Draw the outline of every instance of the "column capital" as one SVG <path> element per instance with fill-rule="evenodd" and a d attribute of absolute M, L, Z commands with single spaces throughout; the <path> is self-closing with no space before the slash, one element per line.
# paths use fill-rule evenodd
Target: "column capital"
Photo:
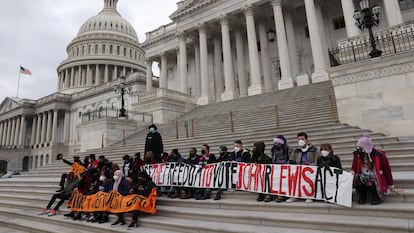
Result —
<path fill-rule="evenodd" d="M 207 27 L 206 23 L 198 23 L 196 27 L 199 32 L 206 32 L 207 28 Z"/>
<path fill-rule="evenodd" d="M 242 10 L 246 17 L 247 16 L 253 16 L 255 8 L 254 7 L 252 4 L 247 4 L 249 5 L 244 5 L 241 10 Z"/>
<path fill-rule="evenodd" d="M 274 6 L 281 6 L 282 2 L 282 0 L 270 0 L 271 5 Z"/>
<path fill-rule="evenodd" d="M 177 30 L 176 35 L 179 40 L 186 40 L 187 34 L 185 31 L 178 31 Z"/>
<path fill-rule="evenodd" d="M 218 16 L 217 19 L 220 23 L 222 25 L 228 25 L 228 15 L 226 14 L 222 14 Z"/>

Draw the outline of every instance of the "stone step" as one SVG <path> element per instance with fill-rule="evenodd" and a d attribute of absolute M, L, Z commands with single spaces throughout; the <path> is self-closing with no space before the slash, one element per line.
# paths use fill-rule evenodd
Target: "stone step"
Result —
<path fill-rule="evenodd" d="M 79 233 L 94 232 L 98 233 L 107 232 L 130 232 L 135 229 L 128 229 L 126 225 L 122 226 L 112 226 L 109 224 L 117 218 L 112 216 L 111 221 L 103 224 L 96 224 L 83 221 L 74 221 L 69 218 L 66 218 L 60 215 L 50 217 L 43 215 L 38 216 L 36 211 L 32 211 L 15 209 L 11 208 L 2 208 L 0 210 L 0 223 L 5 223 L 15 229 L 23 229 L 29 232 L 37 232 L 54 233 L 58 232 L 65 233 Z M 164 230 L 152 227 L 146 224 L 138 228 L 139 232 L 146 233 L 177 233 L 180 231 L 168 230 Z"/>

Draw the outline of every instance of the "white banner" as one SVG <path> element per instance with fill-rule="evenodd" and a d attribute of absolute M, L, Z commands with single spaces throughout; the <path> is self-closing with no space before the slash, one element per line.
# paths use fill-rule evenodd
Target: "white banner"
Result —
<path fill-rule="evenodd" d="M 244 191 L 285 196 L 306 199 L 310 199 L 323 200 L 332 203 L 348 207 L 352 207 L 352 190 L 353 176 L 351 173 L 332 167 L 322 167 L 299 165 L 256 164 L 251 163 L 223 162 L 222 163 L 208 164 L 203 168 L 196 166 L 183 163 L 163 163 L 159 164 L 145 165 L 144 168 L 151 177 L 157 186 L 170 186 L 200 188 L 220 188 L 227 189 L 229 188 Z"/>

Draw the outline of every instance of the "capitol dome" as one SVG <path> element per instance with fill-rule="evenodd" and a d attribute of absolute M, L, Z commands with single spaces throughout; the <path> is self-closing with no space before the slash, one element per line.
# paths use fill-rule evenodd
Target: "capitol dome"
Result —
<path fill-rule="evenodd" d="M 131 24 L 120 15 L 116 7 L 118 0 L 105 0 L 105 6 L 103 10 L 99 14 L 88 19 L 82 26 L 79 31 L 78 36 L 86 35 L 87 34 L 100 32 L 105 33 L 109 33 L 108 32 L 117 34 L 130 36 L 130 37 L 138 42 L 137 34 Z"/>
<path fill-rule="evenodd" d="M 122 76 L 128 76 L 134 73 L 144 73 L 146 69 L 144 59 L 144 51 L 139 45 L 137 34 L 131 24 L 121 16 L 117 9 L 118 0 L 104 0 L 104 8 L 97 15 L 90 18 L 81 26 L 77 35 L 69 44 L 67 47 L 68 58 L 59 65 L 57 70 L 59 79 L 58 91 L 62 93 L 69 94 L 74 93 L 115 80 Z"/>

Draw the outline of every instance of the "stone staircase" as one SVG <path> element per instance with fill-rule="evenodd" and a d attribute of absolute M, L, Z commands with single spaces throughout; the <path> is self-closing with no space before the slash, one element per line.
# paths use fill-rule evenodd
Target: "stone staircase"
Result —
<path fill-rule="evenodd" d="M 371 132 L 375 147 L 386 151 L 392 167 L 396 188 L 405 189 L 403 194 L 390 194 L 385 202 L 378 206 L 354 204 L 351 209 L 322 202 L 316 202 L 309 204 L 300 201 L 292 203 L 265 203 L 256 201 L 257 194 L 234 191 L 225 192 L 222 199 L 218 201 L 209 200 L 197 201 L 193 199 L 184 200 L 162 197 L 157 200 L 157 215 L 144 215 L 140 220 L 141 227 L 133 231 L 146 232 L 300 232 L 414 232 L 414 141 L 391 137 Z M 232 149 L 233 140 L 241 139 L 247 148 L 251 148 L 253 143 L 260 140 L 264 140 L 269 151 L 274 135 L 284 134 L 292 146 L 296 146 L 296 133 L 303 131 L 308 133 L 310 141 L 317 146 L 323 143 L 331 143 L 336 153 L 341 159 L 345 170 L 349 170 L 352 162 L 351 154 L 359 137 L 367 130 L 341 123 L 337 121 L 335 104 L 332 99 L 333 92 L 330 82 L 325 82 L 306 87 L 302 87 L 224 102 L 198 108 L 168 124 L 157 125 L 163 137 L 166 152 L 176 147 L 186 156 L 189 148 L 194 147 L 200 148 L 202 143 L 209 143 L 212 153 L 217 153 L 218 147 L 223 144 Z M 69 211 L 63 206 L 58 216 L 51 217 L 35 215 L 40 209 L 45 206 L 57 187 L 60 175 L 68 170 L 68 166 L 58 160 L 54 163 L 8 179 L 0 179 L 0 232 L 132 232 L 125 226 L 111 227 L 109 223 L 104 224 L 88 223 L 65 218 L 61 215 Z M 146 133 L 146 129 L 142 128 L 135 134 L 109 147 L 85 152 L 103 155 L 116 162 L 121 162 L 122 155 L 143 152 Z M 188 121 L 188 137 L 183 121 Z M 112 215 L 111 222 L 115 219 Z"/>

